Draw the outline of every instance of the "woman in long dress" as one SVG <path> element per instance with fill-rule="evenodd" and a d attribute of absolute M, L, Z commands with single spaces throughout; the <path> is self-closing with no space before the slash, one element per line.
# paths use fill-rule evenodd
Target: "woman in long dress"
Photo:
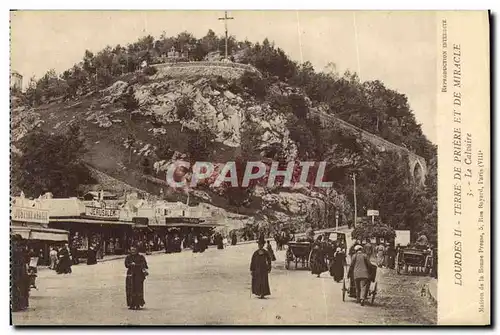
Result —
<path fill-rule="evenodd" d="M 266 248 L 271 258 L 271 261 L 276 261 L 276 258 L 273 250 L 269 240 L 268 239 Z"/>
<path fill-rule="evenodd" d="M 65 274 L 72 273 L 72 268 L 71 270 L 72 262 L 71 257 L 67 243 L 59 252 L 58 256 L 59 260 L 57 271 L 58 274 Z"/>
<path fill-rule="evenodd" d="M 200 243 L 200 241 L 197 235 L 196 237 L 195 235 L 193 245 L 193 250 L 192 248 L 193 253 L 199 253 L 201 248 Z"/>
<path fill-rule="evenodd" d="M 93 245 L 88 249 L 87 260 L 87 265 L 93 265 L 97 264 L 97 252 L 96 247 L 97 246 Z"/>
<path fill-rule="evenodd" d="M 343 279 L 344 275 L 344 269 L 346 262 L 346 256 L 344 251 L 339 247 L 338 246 L 334 255 L 332 264 L 330 268 L 330 273 L 336 282 L 340 282 Z"/>
<path fill-rule="evenodd" d="M 222 236 L 220 233 L 217 233 L 214 238 L 214 241 L 217 246 L 217 249 L 221 250 L 224 249 L 223 237 Z"/>
<path fill-rule="evenodd" d="M 134 246 L 130 248 L 130 254 L 125 259 L 125 267 L 127 268 L 126 283 L 126 298 L 129 309 L 135 310 L 139 309 L 145 305 L 144 294 L 144 280 L 148 274 L 147 272 L 148 266 L 145 257 L 138 253 L 137 247 Z"/>
<path fill-rule="evenodd" d="M 309 262 L 312 274 L 318 277 L 324 272 L 328 270 L 326 263 L 325 258 L 324 250 L 322 240 L 322 236 L 319 236 L 317 240 L 313 244 L 312 249 L 309 256 Z"/>
<path fill-rule="evenodd" d="M 257 295 L 260 299 L 264 299 L 266 295 L 267 296 L 271 294 L 269 284 L 268 274 L 271 270 L 271 258 L 268 252 L 264 248 L 264 241 L 262 238 L 258 243 L 258 249 L 253 253 L 250 266 L 250 269 L 252 277 L 252 294 Z"/>
<path fill-rule="evenodd" d="M 22 237 L 17 234 L 12 237 L 11 245 L 12 249 L 11 254 L 12 259 L 11 272 L 11 306 L 12 312 L 15 312 L 27 309 L 29 306 L 29 277 L 27 271 L 27 254 L 22 244 Z"/>
<path fill-rule="evenodd" d="M 384 255 L 385 249 L 383 245 L 381 244 L 379 244 L 376 248 L 377 261 L 377 265 L 380 269 L 383 266 L 384 262 Z"/>

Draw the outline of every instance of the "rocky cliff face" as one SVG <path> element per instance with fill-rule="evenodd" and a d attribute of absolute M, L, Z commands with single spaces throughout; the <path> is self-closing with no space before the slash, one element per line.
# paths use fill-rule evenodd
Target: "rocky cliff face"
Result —
<path fill-rule="evenodd" d="M 73 122 L 80 124 L 88 136 L 89 150 L 94 152 L 93 165 L 99 165 L 108 151 L 113 155 L 122 150 L 124 154 L 115 156 L 106 166 L 115 165 L 112 171 L 118 179 L 130 169 L 135 169 L 135 177 L 140 169 L 139 164 L 127 166 L 128 151 L 138 163 L 141 157 L 148 157 L 152 162 L 154 175 L 164 172 L 173 160 L 185 158 L 185 153 L 179 148 L 170 159 L 160 159 L 155 155 L 158 141 L 172 132 L 170 125 L 180 125 L 179 137 L 186 130 L 209 129 L 215 136 L 215 141 L 224 147 L 240 149 L 250 146 L 262 154 L 278 144 L 290 160 L 297 159 L 297 146 L 290 138 L 285 116 L 272 108 L 267 101 L 262 102 L 247 94 L 234 94 L 226 83 L 205 77 L 193 76 L 183 79 L 169 77 L 160 73 L 141 83 L 130 84 L 126 81 L 118 81 L 97 95 L 81 97 L 76 101 L 62 103 L 43 111 L 21 108 L 13 111 L 13 142 L 19 141 L 28 131 L 43 125 L 48 132 L 59 132 Z M 260 187 L 253 194 L 257 205 L 245 211 L 246 217 L 237 219 L 241 224 L 254 223 L 264 227 L 278 223 L 324 222 L 332 218 L 334 205 L 341 210 L 348 210 L 349 204 L 346 198 L 332 190 L 328 196 L 304 188 L 282 191 Z M 212 212 L 224 222 L 234 220 L 235 209 L 227 207 L 223 202 L 215 202 L 210 192 L 193 190 L 193 195 Z M 132 114 L 140 119 L 134 123 L 129 122 L 132 117 L 124 109 L 121 102 L 131 86 L 140 105 Z M 301 92 L 282 83 L 271 86 L 272 94 L 283 95 L 296 94 Z M 188 99 L 192 104 L 192 114 L 186 119 L 179 116 L 178 106 L 181 99 Z M 127 142 L 128 127 L 140 127 L 142 136 L 132 143 Z M 315 111 L 321 111 L 321 107 L 313 107 L 306 97 L 309 108 Z M 122 142 L 118 147 L 108 148 L 117 142 Z M 131 184 L 130 177 L 127 183 Z"/>

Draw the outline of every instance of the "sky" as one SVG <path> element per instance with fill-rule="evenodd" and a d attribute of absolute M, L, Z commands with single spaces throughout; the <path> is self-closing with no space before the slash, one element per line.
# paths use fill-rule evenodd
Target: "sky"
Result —
<path fill-rule="evenodd" d="M 345 11 L 231 11 L 227 14 L 235 19 L 228 21 L 229 34 L 235 36 L 237 40 L 247 39 L 252 42 L 262 42 L 266 37 L 280 47 L 294 60 L 301 62 L 310 61 L 318 72 L 323 70 L 327 64 L 333 62 L 340 74 L 347 70 L 358 73 L 362 81 L 379 79 L 388 87 L 407 95 L 411 107 L 427 138 L 436 144 L 436 118 L 437 68 L 436 64 L 437 46 L 436 42 L 437 24 L 433 12 Z M 22 74 L 24 87 L 32 76 L 40 77 L 51 68 L 60 73 L 82 60 L 85 49 L 96 52 L 108 45 L 125 45 L 135 41 L 140 37 L 150 34 L 157 38 L 164 32 L 170 37 L 187 30 L 198 38 L 204 36 L 210 28 L 220 35 L 224 35 L 224 22 L 217 19 L 225 15 L 222 11 L 11 11 L 11 69 Z"/>

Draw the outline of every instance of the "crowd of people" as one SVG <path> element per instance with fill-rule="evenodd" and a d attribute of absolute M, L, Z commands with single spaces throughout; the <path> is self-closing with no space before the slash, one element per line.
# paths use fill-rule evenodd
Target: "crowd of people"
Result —
<path fill-rule="evenodd" d="M 363 243 L 357 239 L 348 251 L 344 240 L 331 240 L 327 234 L 318 236 L 315 240 L 313 234 L 298 241 L 309 241 L 311 246 L 308 261 L 310 272 L 319 278 L 326 271 L 337 282 L 344 280 L 348 254 L 351 260 L 347 273 L 347 278 L 351 280 L 349 293 L 359 303 L 363 306 L 367 297 L 371 281 L 375 280 L 376 268 L 384 267 L 394 269 L 397 250 L 391 243 L 372 244 L 369 239 Z M 33 284 L 32 280 L 33 264 L 30 260 L 35 254 L 33 250 L 28 250 L 27 245 L 19 235 L 13 235 L 12 240 L 12 285 L 11 298 L 13 311 L 25 310 L 29 305 L 29 292 Z M 144 245 L 139 241 L 135 241 L 130 248 L 129 252 L 125 259 L 126 275 L 126 301 L 129 309 L 136 310 L 141 308 L 145 305 L 144 294 L 144 282 L 149 273 L 146 258 L 139 253 L 144 251 Z M 195 253 L 203 253 L 213 243 L 219 250 L 224 249 L 229 243 L 235 246 L 237 239 L 234 233 L 226 236 L 219 232 L 210 235 L 201 233 L 184 235 L 174 232 L 167 235 L 165 239 L 165 253 L 181 252 L 182 249 L 189 248 Z M 268 276 L 272 267 L 272 262 L 276 261 L 276 256 L 270 242 L 261 235 L 257 243 L 259 248 L 252 254 L 250 265 L 252 293 L 262 299 L 271 294 Z M 76 263 L 71 249 L 67 243 L 60 247 L 52 247 L 49 254 L 50 260 L 50 268 L 58 274 L 70 274 L 72 265 Z M 288 234 L 281 233 L 275 235 L 277 250 L 283 250 L 283 246 L 291 240 L 295 240 L 295 236 Z M 93 242 L 88 249 L 87 258 L 87 264 L 92 265 L 97 263 L 98 246 Z"/>
<path fill-rule="evenodd" d="M 344 275 L 344 268 L 346 264 L 346 256 L 345 243 L 342 241 L 333 241 L 327 238 L 323 235 L 319 235 L 316 240 L 311 242 L 312 243 L 311 250 L 308 261 L 312 274 L 320 277 L 322 273 L 327 272 L 338 282 L 341 281 Z M 306 239 L 312 241 L 312 236 Z"/>

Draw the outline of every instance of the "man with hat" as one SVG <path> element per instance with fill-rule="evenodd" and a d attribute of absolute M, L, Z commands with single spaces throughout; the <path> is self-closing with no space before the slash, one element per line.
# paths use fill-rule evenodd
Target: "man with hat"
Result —
<path fill-rule="evenodd" d="M 369 281 L 371 268 L 372 265 L 363 251 L 363 247 L 359 245 L 355 247 L 355 253 L 352 258 L 351 263 L 349 270 L 348 277 L 354 279 L 356 290 L 356 301 L 363 306 L 365 301 L 368 296 L 368 291 L 370 283 Z"/>
<path fill-rule="evenodd" d="M 269 283 L 268 274 L 271 270 L 271 257 L 268 252 L 264 248 L 265 242 L 263 234 L 261 235 L 258 241 L 258 249 L 253 253 L 250 266 L 250 269 L 252 277 L 252 294 L 257 295 L 260 299 L 264 299 L 265 296 L 270 295 L 270 290 Z"/>

